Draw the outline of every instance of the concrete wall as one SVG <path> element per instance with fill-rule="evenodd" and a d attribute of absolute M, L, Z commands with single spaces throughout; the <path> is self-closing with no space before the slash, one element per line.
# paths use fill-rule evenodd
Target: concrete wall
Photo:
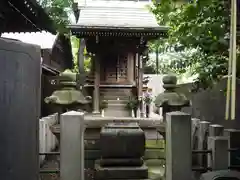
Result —
<path fill-rule="evenodd" d="M 162 79 L 164 75 L 160 74 L 144 74 L 144 78 L 145 77 L 149 76 L 150 77 L 149 80 L 148 87 L 153 89 L 152 90 L 153 97 L 157 96 L 158 94 L 163 92 L 164 90 L 165 89 L 161 86 L 163 86 Z"/>
<path fill-rule="evenodd" d="M 192 86 L 192 84 L 182 84 L 178 90 L 178 91 L 182 92 L 191 100 L 192 106 L 189 108 L 184 108 L 184 112 L 185 111 L 193 115 L 192 116 L 192 117 L 201 118 L 199 119 L 209 121 L 212 123 L 224 125 L 225 128 L 240 128 L 240 103 L 239 105 L 240 99 L 240 80 L 237 81 L 236 112 L 236 120 L 232 121 L 233 120 L 225 120 L 226 95 L 226 85 L 227 79 L 225 79 L 221 81 L 211 89 L 207 90 L 201 90 L 195 93 L 191 92 Z"/>
<path fill-rule="evenodd" d="M 227 79 L 223 79 L 211 89 L 205 90 L 200 90 L 197 92 L 192 92 L 192 87 L 193 89 L 192 83 L 180 84 L 177 91 L 184 93 L 191 101 L 192 105 L 190 108 L 184 108 L 184 111 L 192 114 L 192 117 L 199 118 L 202 120 L 210 121 L 212 123 L 224 125 L 225 128 L 240 128 L 240 80 L 237 80 L 236 113 L 236 121 L 229 120 L 225 120 L 226 93 L 226 85 Z M 160 93 L 164 91 L 163 87 L 162 78 L 164 75 L 147 74 L 143 76 L 149 76 L 150 80 L 148 84 L 153 90 L 153 97 L 157 96 Z"/>

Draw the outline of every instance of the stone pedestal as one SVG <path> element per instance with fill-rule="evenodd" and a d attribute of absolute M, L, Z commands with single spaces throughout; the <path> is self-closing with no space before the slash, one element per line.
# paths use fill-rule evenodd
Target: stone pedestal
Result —
<path fill-rule="evenodd" d="M 123 122 L 125 123 L 110 123 L 103 127 L 100 134 L 100 146 L 101 158 L 95 162 L 96 178 L 97 180 L 101 180 L 128 179 L 148 179 L 148 168 L 144 164 L 144 162 L 142 158 L 144 154 L 145 150 L 145 136 L 143 130 L 139 127 L 137 123 L 129 123 Z"/>
<path fill-rule="evenodd" d="M 100 134 L 100 149 L 102 158 L 104 159 L 113 158 L 111 159 L 126 158 L 138 158 L 143 156 L 145 151 L 145 136 L 143 130 L 139 127 L 137 123 L 110 123 L 103 127 Z M 109 145 L 111 145 L 111 148 L 109 148 Z"/>

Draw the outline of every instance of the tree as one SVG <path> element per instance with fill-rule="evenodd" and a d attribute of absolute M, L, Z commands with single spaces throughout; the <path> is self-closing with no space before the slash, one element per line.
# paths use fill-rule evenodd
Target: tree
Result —
<path fill-rule="evenodd" d="M 175 67 L 175 71 L 179 73 L 184 69 L 192 68 L 192 74 L 198 74 L 198 80 L 204 88 L 208 87 L 211 83 L 227 74 L 228 55 L 229 55 L 228 49 L 229 33 L 229 23 L 230 15 L 228 2 L 224 0 L 194 0 L 178 5 L 176 2 L 168 0 L 161 0 L 160 2 L 154 1 L 154 5 L 150 10 L 155 14 L 159 24 L 164 24 L 169 26 L 168 37 L 165 41 L 163 49 L 167 49 L 168 52 L 183 52 L 190 49 L 195 49 L 197 52 L 188 57 L 184 57 L 184 63 L 182 63 L 182 58 L 176 59 L 172 65 L 170 62 L 168 67 L 172 69 L 174 64 Z"/>
<path fill-rule="evenodd" d="M 74 2 L 73 1 L 75 0 L 38 0 L 39 3 L 45 10 L 53 20 L 58 30 L 58 32 L 66 34 L 67 33 L 68 35 L 69 31 L 67 27 L 67 26 L 69 23 L 69 13 L 73 12 L 72 7 Z"/>
<path fill-rule="evenodd" d="M 70 32 L 67 26 L 70 22 L 69 18 L 69 14 L 73 13 L 73 8 L 74 0 L 39 0 L 39 3 L 46 11 L 53 20 L 59 33 L 63 34 L 66 36 L 70 36 Z M 72 71 L 77 72 L 78 72 L 78 62 L 77 64 L 78 58 L 77 60 L 78 57 L 79 39 L 74 36 L 72 36 L 70 37 L 71 41 L 74 64 L 74 67 Z M 89 71 L 91 65 L 91 61 L 90 57 L 86 57 L 84 63 L 84 67 L 86 71 Z M 86 49 L 85 51 L 85 56 L 86 54 Z"/>
<path fill-rule="evenodd" d="M 78 71 L 78 55 L 79 43 L 80 39 L 76 38 L 78 37 L 72 36 L 71 37 L 72 50 L 74 61 L 74 66 L 73 71 L 77 73 L 78 73 L 79 69 Z M 84 57 L 85 55 L 84 62 L 84 69 L 86 72 L 90 71 L 91 67 L 91 56 L 89 56 L 86 50 L 86 47 L 84 50 Z"/>

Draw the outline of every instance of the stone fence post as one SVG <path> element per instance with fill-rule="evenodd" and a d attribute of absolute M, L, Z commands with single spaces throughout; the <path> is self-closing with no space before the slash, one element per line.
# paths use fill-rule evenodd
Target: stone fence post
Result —
<path fill-rule="evenodd" d="M 63 180 L 84 180 L 84 133 L 85 129 L 84 122 L 84 113 L 80 112 L 72 111 L 65 113 L 61 115 L 60 124 L 60 132 L 61 136 L 60 141 L 60 159 L 61 163 L 60 168 L 60 179 Z"/>
<path fill-rule="evenodd" d="M 209 128 L 210 122 L 206 121 L 200 121 L 199 124 L 199 128 L 197 136 L 198 136 L 198 150 L 207 150 L 207 140 L 209 132 Z M 207 154 L 198 154 L 198 165 L 201 167 L 206 167 L 207 165 Z"/>
<path fill-rule="evenodd" d="M 228 142 L 228 149 L 230 149 L 232 150 L 228 152 L 228 164 L 230 168 L 231 166 L 231 169 L 234 169 L 235 166 L 239 166 L 240 164 L 240 160 L 236 157 L 239 157 L 240 155 L 240 151 L 238 150 L 240 146 L 240 140 L 239 138 L 240 134 L 240 130 L 232 129 L 225 129 L 224 132 L 225 137 L 227 137 L 229 141 Z"/>
<path fill-rule="evenodd" d="M 210 137 L 219 136 L 224 136 L 224 126 L 216 124 L 211 124 L 209 127 L 209 135 Z"/>
<path fill-rule="evenodd" d="M 212 151 L 212 153 L 210 154 L 208 154 L 208 167 L 211 167 L 213 171 L 214 170 L 223 170 L 228 169 L 228 140 L 225 136 L 224 138 L 224 127 L 221 125 L 215 124 L 213 124 L 209 126 L 209 130 L 208 145 L 207 149 Z"/>
<path fill-rule="evenodd" d="M 166 180 L 190 180 L 192 176 L 192 157 L 191 136 L 191 116 L 188 114 L 181 112 L 171 112 L 166 114 Z"/>
<path fill-rule="evenodd" d="M 208 138 L 208 149 L 212 151 L 212 154 L 209 154 L 208 157 L 208 166 L 212 168 L 213 171 L 220 170 L 224 170 L 228 169 L 228 138 L 223 136 L 211 136 L 209 137 Z"/>

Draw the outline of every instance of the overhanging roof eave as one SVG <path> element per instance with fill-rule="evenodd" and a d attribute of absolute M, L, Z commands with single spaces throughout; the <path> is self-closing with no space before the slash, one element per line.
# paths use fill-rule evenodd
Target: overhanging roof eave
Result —
<path fill-rule="evenodd" d="M 129 31 L 127 30 L 133 31 L 150 32 L 152 31 L 157 32 L 157 31 L 162 32 L 167 32 L 169 28 L 168 26 L 149 27 L 133 27 L 135 26 L 129 27 L 124 27 L 108 26 L 85 26 L 76 24 L 74 25 L 68 25 L 68 28 L 72 30 L 70 31 L 98 31 L 105 30 L 103 31 L 114 30 L 118 30 Z"/>

